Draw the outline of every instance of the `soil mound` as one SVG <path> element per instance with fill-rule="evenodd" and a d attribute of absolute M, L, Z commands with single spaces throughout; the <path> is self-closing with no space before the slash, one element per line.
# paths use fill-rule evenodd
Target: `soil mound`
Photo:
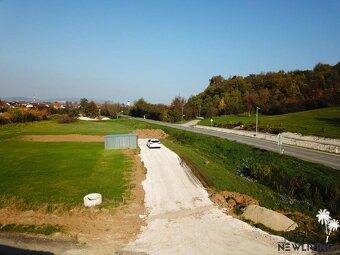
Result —
<path fill-rule="evenodd" d="M 210 195 L 210 199 L 219 206 L 225 208 L 232 208 L 236 206 L 253 204 L 257 205 L 259 204 L 257 200 L 247 195 L 242 194 L 235 192 L 231 192 L 224 191 L 220 192 L 215 192 Z"/>
<path fill-rule="evenodd" d="M 70 135 L 29 135 L 21 136 L 22 140 L 28 141 L 39 142 L 103 142 L 104 140 L 104 136 L 90 135 L 68 134 Z"/>
<path fill-rule="evenodd" d="M 167 137 L 168 136 L 163 130 L 159 129 L 138 129 L 133 132 L 133 133 L 138 134 L 138 138 L 151 138 L 162 139 Z"/>

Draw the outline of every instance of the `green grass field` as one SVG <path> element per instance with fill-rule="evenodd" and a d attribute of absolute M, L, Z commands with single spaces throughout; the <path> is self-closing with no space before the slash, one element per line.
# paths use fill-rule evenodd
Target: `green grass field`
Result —
<path fill-rule="evenodd" d="M 100 192 L 109 200 L 113 198 L 121 198 L 126 190 L 128 173 L 132 163 L 121 151 L 105 151 L 102 143 L 57 142 L 44 143 L 23 141 L 19 139 L 20 135 L 39 134 L 89 134 L 104 135 L 114 133 L 129 133 L 138 128 L 159 128 L 159 126 L 133 120 L 121 119 L 102 122 L 79 122 L 64 124 L 59 124 L 54 121 L 50 121 L 2 126 L 0 132 L 0 157 L 2 161 L 2 168 L 0 172 L 0 178 L 7 181 L 0 184 L 1 206 L 14 202 L 10 198 L 16 197 L 23 207 L 35 207 L 42 203 L 58 204 L 62 203 L 68 206 L 73 206 L 81 204 L 81 197 L 90 192 Z M 316 180 L 320 179 L 325 183 L 332 183 L 340 178 L 338 171 L 319 165 L 261 150 L 244 145 L 208 136 L 193 134 L 187 132 L 182 136 L 177 135 L 182 131 L 161 127 L 171 134 L 170 140 L 165 142 L 177 152 L 189 158 L 207 178 L 210 182 L 212 187 L 218 190 L 227 190 L 240 192 L 253 196 L 263 202 L 265 206 L 275 209 L 282 208 L 278 201 L 280 190 L 275 190 L 264 183 L 256 182 L 248 183 L 235 172 L 245 160 L 258 162 L 258 168 L 264 168 L 271 173 L 282 171 L 290 178 L 296 178 L 300 176 Z M 211 161 L 208 165 L 202 164 L 206 160 Z M 338 181 L 335 186 L 340 186 Z"/>
<path fill-rule="evenodd" d="M 340 138 L 340 107 L 332 107 L 326 108 L 280 115 L 267 116 L 259 114 L 259 130 L 274 129 L 272 128 L 280 129 L 280 131 L 286 131 L 300 133 L 304 135 L 311 135 L 335 138 Z M 213 117 L 213 124 L 217 126 L 232 125 L 239 123 L 241 123 L 252 130 L 255 130 L 256 115 L 254 114 L 250 116 L 246 115 L 232 115 L 217 117 Z M 199 125 L 211 126 L 210 119 L 206 119 L 199 122 Z"/>
<path fill-rule="evenodd" d="M 206 180 L 209 187 L 218 191 L 234 191 L 249 195 L 259 200 L 261 205 L 275 210 L 280 209 L 292 212 L 304 212 L 314 219 L 315 212 L 321 208 L 328 208 L 336 217 L 340 217 L 340 172 L 322 165 L 310 163 L 291 157 L 266 151 L 249 146 L 214 137 L 177 130 L 170 128 L 127 119 L 121 119 L 102 122 L 79 122 L 64 124 L 59 124 L 54 121 L 48 121 L 24 124 L 11 124 L 0 127 L 0 157 L 1 161 L 0 178 L 0 207 L 13 206 L 21 209 L 38 208 L 45 206 L 52 211 L 60 206 L 68 208 L 82 204 L 82 199 L 85 194 L 92 192 L 103 193 L 105 204 L 113 205 L 113 199 L 120 201 L 129 191 L 128 185 L 133 162 L 119 150 L 105 151 L 102 143 L 56 142 L 31 142 L 19 140 L 21 135 L 38 134 L 83 134 L 102 135 L 118 133 L 129 133 L 136 129 L 149 128 L 161 128 L 171 135 L 162 141 L 168 146 L 186 160 L 189 165 Z"/>
<path fill-rule="evenodd" d="M 1 161 L 0 180 L 0 207 L 11 206 L 22 209 L 39 208 L 43 207 L 52 210 L 62 207 L 70 208 L 82 204 L 84 195 L 93 192 L 98 192 L 102 194 L 106 204 L 116 205 L 122 201 L 123 196 L 127 195 L 130 175 L 134 162 L 120 150 L 112 150 L 106 151 L 102 142 L 97 143 L 75 142 L 32 142 L 19 140 L 21 135 L 40 134 L 87 134 L 102 135 L 118 133 L 129 133 L 137 128 L 148 127 L 148 125 L 141 122 L 132 122 L 126 119 L 120 119 L 102 122 L 88 122 L 84 121 L 65 124 L 59 124 L 54 121 L 45 121 L 32 123 L 4 125 L 0 127 L 0 157 Z"/>
<path fill-rule="evenodd" d="M 13 140 L 0 143 L 0 158 L 2 158 L 2 165 L 0 173 L 0 179 L 3 180 L 0 185 L 1 200 L 0 205 L 2 207 L 13 203 L 13 197 L 15 197 L 17 206 L 23 209 L 36 208 L 46 205 L 56 207 L 62 205 L 67 207 L 82 204 L 82 197 L 88 193 L 97 192 L 101 193 L 106 200 L 111 200 L 115 199 L 120 201 L 126 189 L 128 174 L 132 167 L 132 162 L 120 151 L 111 150 L 106 152 L 103 148 L 103 143 L 88 143 L 70 142 L 66 143 L 58 142 L 45 143 L 20 141 Z"/>

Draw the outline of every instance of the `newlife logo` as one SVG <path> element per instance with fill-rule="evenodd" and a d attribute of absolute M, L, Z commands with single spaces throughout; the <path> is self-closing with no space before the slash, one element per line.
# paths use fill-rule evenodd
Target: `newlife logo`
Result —
<path fill-rule="evenodd" d="M 278 251 L 284 252 L 299 251 L 306 252 L 313 251 L 322 252 L 329 251 L 331 247 L 332 246 L 328 243 L 331 233 L 337 231 L 339 227 L 339 221 L 330 217 L 330 213 L 328 210 L 324 209 L 320 209 L 317 214 L 316 217 L 318 218 L 318 222 L 323 225 L 324 225 L 325 229 L 326 239 L 325 238 L 325 243 L 319 244 L 302 244 L 286 242 L 279 242 L 278 245 Z"/>
<path fill-rule="evenodd" d="M 278 251 L 281 252 L 290 252 L 294 251 L 299 252 L 322 252 L 329 251 L 331 247 L 331 245 L 327 243 L 321 244 L 302 244 L 286 242 L 279 242 L 278 245 Z"/>

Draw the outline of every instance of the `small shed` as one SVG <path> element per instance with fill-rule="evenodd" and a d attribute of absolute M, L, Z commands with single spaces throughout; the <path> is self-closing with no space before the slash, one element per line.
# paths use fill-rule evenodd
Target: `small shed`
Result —
<path fill-rule="evenodd" d="M 137 148 L 138 135 L 136 134 L 115 134 L 113 135 L 106 135 L 104 138 L 105 144 L 105 149 L 126 149 L 130 148 L 135 149 Z"/>

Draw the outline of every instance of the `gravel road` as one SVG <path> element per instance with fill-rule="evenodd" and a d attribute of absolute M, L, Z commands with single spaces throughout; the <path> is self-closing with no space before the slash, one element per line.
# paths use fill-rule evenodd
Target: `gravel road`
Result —
<path fill-rule="evenodd" d="M 161 149 L 149 149 L 146 145 L 146 139 L 140 139 L 141 157 L 147 170 L 146 179 L 143 183 L 145 194 L 145 205 L 147 209 L 146 221 L 147 225 L 142 230 L 141 234 L 126 247 L 127 251 L 138 252 L 143 252 L 147 254 L 275 254 L 277 250 L 277 241 L 283 241 L 283 237 L 272 236 L 243 222 L 225 214 L 211 202 L 206 191 L 189 170 L 181 166 L 179 158 L 175 153 L 163 145 Z"/>

